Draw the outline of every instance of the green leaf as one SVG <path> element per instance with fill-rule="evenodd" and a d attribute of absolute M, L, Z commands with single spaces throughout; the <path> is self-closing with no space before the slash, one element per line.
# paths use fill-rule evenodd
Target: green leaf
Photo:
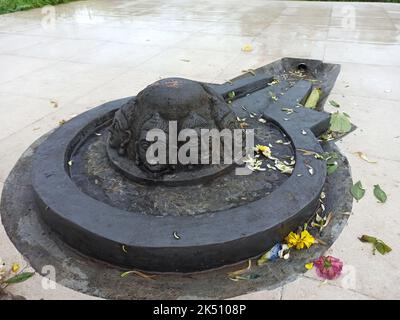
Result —
<path fill-rule="evenodd" d="M 393 250 L 381 240 L 378 239 L 375 244 L 375 247 L 378 252 L 383 255 Z"/>
<path fill-rule="evenodd" d="M 311 109 L 315 109 L 317 105 L 321 95 L 321 89 L 319 88 L 314 88 L 311 92 L 305 104 L 304 103 L 304 107 Z"/>
<path fill-rule="evenodd" d="M 386 202 L 387 198 L 387 196 L 385 192 L 383 191 L 379 185 L 374 185 L 374 195 L 378 200 L 378 201 L 382 203 Z"/>
<path fill-rule="evenodd" d="M 358 201 L 365 195 L 365 190 L 362 185 L 360 181 L 359 181 L 353 185 L 351 189 L 351 193 L 354 198 Z"/>
<path fill-rule="evenodd" d="M 35 273 L 33 272 L 23 272 L 21 273 L 16 275 L 4 281 L 4 283 L 9 284 L 13 284 L 23 282 L 27 280 L 32 277 Z"/>
<path fill-rule="evenodd" d="M 366 235 L 362 235 L 362 237 L 358 238 L 361 240 L 359 241 L 371 243 L 374 244 L 376 243 L 377 239 L 374 237 Z"/>
<path fill-rule="evenodd" d="M 334 108 L 339 108 L 340 106 L 340 104 L 333 100 L 330 100 L 329 102 L 331 106 L 336 107 Z"/>
<path fill-rule="evenodd" d="M 345 133 L 350 131 L 352 127 L 351 123 L 348 117 L 342 113 L 336 112 L 331 115 L 330 124 L 330 130 L 336 132 L 341 133 Z"/>
<path fill-rule="evenodd" d="M 365 235 L 361 235 L 363 236 L 358 239 L 363 242 L 367 242 L 373 244 L 374 249 L 373 252 L 375 255 L 375 250 L 376 250 L 381 254 L 383 255 L 393 250 L 386 244 L 381 240 L 371 236 Z"/>
<path fill-rule="evenodd" d="M 330 175 L 334 173 L 338 167 L 337 163 L 328 164 L 327 162 L 327 174 Z"/>
<path fill-rule="evenodd" d="M 235 92 L 234 91 L 230 91 L 228 94 L 228 98 L 233 99 L 235 96 Z"/>
<path fill-rule="evenodd" d="M 343 115 L 344 115 L 349 118 L 350 118 L 350 115 L 344 112 L 343 111 Z"/>

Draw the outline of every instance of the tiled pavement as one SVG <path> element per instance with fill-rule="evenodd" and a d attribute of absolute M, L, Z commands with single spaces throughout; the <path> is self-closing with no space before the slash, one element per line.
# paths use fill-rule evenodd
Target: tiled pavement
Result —
<path fill-rule="evenodd" d="M 290 1 L 234 0 L 211 1 L 173 0 L 169 1 L 153 0 L 123 1 L 90 0 L 75 2 L 46 10 L 39 9 L 0 16 L 0 189 L 14 164 L 24 150 L 37 138 L 51 129 L 57 127 L 60 120 L 69 118 L 106 101 L 135 94 L 146 85 L 162 77 L 177 76 L 212 82 L 222 82 L 241 73 L 243 69 L 256 68 L 285 56 L 321 59 L 342 64 L 342 71 L 331 95 L 359 128 L 339 143 L 340 148 L 349 158 L 354 180 L 361 180 L 368 189 L 366 197 L 354 206 L 348 225 L 329 252 L 346 262 L 348 278 L 322 285 L 311 270 L 295 281 L 273 291 L 262 291 L 240 298 L 269 299 L 341 299 L 367 299 L 400 298 L 400 275 L 397 271 L 400 261 L 399 202 L 400 168 L 400 24 L 400 4 L 305 2 Z M 10 288 L 13 293 L 35 299 L 70 298 L 91 298 L 60 286 L 55 290 L 42 290 L 40 276 L 36 277 L 27 282 Z M 380 237 L 394 248 L 388 256 L 372 255 L 370 247 L 357 241 L 357 237 L 365 232 Z M 23 260 L 0 227 L 0 255 L 5 261 Z M 376 203 L 372 195 L 373 184 L 379 184 L 387 191 L 389 199 L 384 205 Z M 378 164 L 369 164 L 354 155 L 356 151 L 365 152 L 371 158 L 378 160 Z M 254 51 L 247 53 L 240 51 L 244 44 L 252 44 Z"/>

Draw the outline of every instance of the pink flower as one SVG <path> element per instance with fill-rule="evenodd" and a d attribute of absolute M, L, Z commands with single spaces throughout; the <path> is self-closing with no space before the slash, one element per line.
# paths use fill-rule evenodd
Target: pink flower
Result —
<path fill-rule="evenodd" d="M 318 275 L 322 278 L 332 280 L 337 278 L 340 276 L 343 266 L 343 262 L 336 258 L 331 256 L 321 256 L 321 257 L 314 261 L 314 266 Z"/>

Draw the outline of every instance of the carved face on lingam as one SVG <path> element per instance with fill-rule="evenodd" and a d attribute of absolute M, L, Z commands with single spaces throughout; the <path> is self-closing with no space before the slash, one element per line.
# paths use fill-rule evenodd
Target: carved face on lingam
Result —
<path fill-rule="evenodd" d="M 150 164 L 146 158 L 146 151 L 153 142 L 147 140 L 147 133 L 153 129 L 162 130 L 166 135 L 166 140 L 161 142 L 166 144 L 166 150 L 168 155 L 168 139 L 171 123 L 175 123 L 178 134 L 183 129 L 193 129 L 200 135 L 200 129 L 233 129 L 238 128 L 236 118 L 229 106 L 219 94 L 206 84 L 179 78 L 168 78 L 156 82 L 150 85 L 138 94 L 136 98 L 129 101 L 116 112 L 110 130 L 109 144 L 112 148 L 117 149 L 119 154 L 133 160 L 135 164 L 152 172 L 163 172 L 184 166 L 178 161 L 176 165 L 166 164 Z"/>

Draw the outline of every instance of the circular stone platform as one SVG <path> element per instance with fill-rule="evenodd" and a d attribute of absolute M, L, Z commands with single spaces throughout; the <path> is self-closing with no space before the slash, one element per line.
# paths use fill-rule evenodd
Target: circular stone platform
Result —
<path fill-rule="evenodd" d="M 39 209 L 35 202 L 29 173 L 32 165 L 32 157 L 38 146 L 46 137 L 42 137 L 26 150 L 8 177 L 3 192 L 0 207 L 2 222 L 10 239 L 38 273 L 46 276 L 48 268 L 45 266 L 54 266 L 56 273 L 56 282 L 60 284 L 83 293 L 109 299 L 224 299 L 260 290 L 273 289 L 295 279 L 300 274 L 306 271 L 304 264 L 319 257 L 331 246 L 347 223 L 348 215 L 352 207 L 352 198 L 350 194 L 352 183 L 348 162 L 345 158 L 339 159 L 339 167 L 335 173 L 327 177 L 324 189 L 326 196 L 326 212 L 333 212 L 333 219 L 318 237 L 327 245 L 314 245 L 310 249 L 301 251 L 292 250 L 289 261 L 282 259 L 257 267 L 254 259 L 250 273 L 256 275 L 252 280 L 234 282 L 228 278 L 228 273 L 246 267 L 246 262 L 212 271 L 190 274 L 156 274 L 152 281 L 133 274 L 122 278 L 121 273 L 127 270 L 97 261 L 81 254 L 64 243 L 60 238 L 40 217 Z"/>
<path fill-rule="evenodd" d="M 350 210 L 352 201 L 349 191 L 351 180 L 346 159 L 340 159 L 339 170 L 327 178 L 325 162 L 309 154 L 326 152 L 334 145 L 321 145 L 317 137 L 329 128 L 329 114 L 320 110 L 339 72 L 339 66 L 316 61 L 285 58 L 225 84 L 216 85 L 175 78 L 158 81 L 134 97 L 110 102 L 77 116 L 33 145 L 21 158 L 7 180 L 2 196 L 1 209 L 2 220 L 11 239 L 39 272 L 45 264 L 53 265 L 61 276 L 61 283 L 86 293 L 115 298 L 121 294 L 113 290 L 113 283 L 124 284 L 116 279 L 117 267 L 158 273 L 156 282 L 148 278 L 132 278 L 137 289 L 123 291 L 137 298 L 176 298 L 194 295 L 204 297 L 228 297 L 233 283 L 227 277 L 227 272 L 237 269 L 243 261 L 256 258 L 313 217 L 320 206 L 320 195 L 324 190 L 326 212 L 334 212 L 332 223 L 318 237 L 330 245 L 342 228 Z M 168 122 L 176 122 L 178 128 L 231 130 L 242 126 L 245 117 L 247 126 L 255 130 L 255 144 L 269 145 L 275 159 L 294 165 L 292 173 L 282 173 L 275 167 L 273 158 L 263 160 L 269 170 L 242 176 L 235 175 L 235 165 L 202 165 L 195 168 L 186 164 L 152 165 L 144 155 L 149 146 L 143 138 L 149 129 L 165 129 Z M 304 262 L 322 253 L 327 247 L 315 245 L 305 252 L 294 252 L 290 260 L 251 268 L 251 280 L 232 291 L 236 295 L 267 286 L 272 287 L 304 270 Z M 322 88 L 323 95 L 315 111 L 302 107 L 315 85 Z M 219 289 L 209 290 L 210 279 Z M 75 283 L 76 272 L 81 276 Z M 105 261 L 115 266 L 106 266 Z M 167 285 L 170 293 L 164 292 Z"/>

